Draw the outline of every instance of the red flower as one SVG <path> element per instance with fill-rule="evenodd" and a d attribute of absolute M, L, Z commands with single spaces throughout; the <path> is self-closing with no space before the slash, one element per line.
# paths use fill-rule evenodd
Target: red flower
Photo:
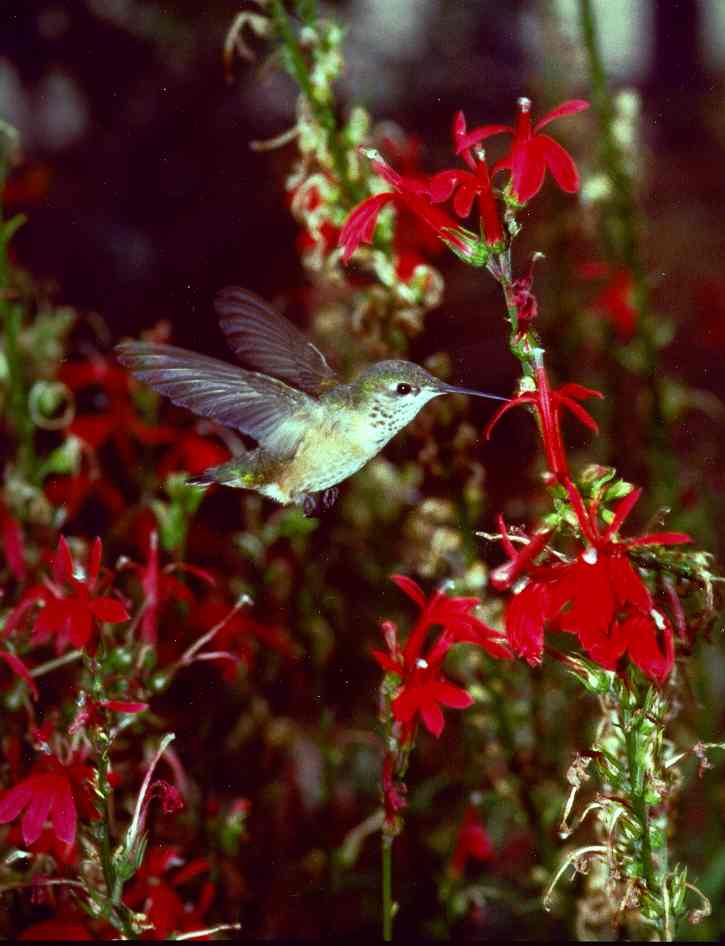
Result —
<path fill-rule="evenodd" d="M 494 847 L 476 809 L 473 805 L 469 805 L 466 810 L 450 865 L 450 872 L 457 876 L 462 876 L 469 858 L 485 861 L 494 858 Z"/>
<path fill-rule="evenodd" d="M 530 576 L 527 585 L 511 599 L 506 612 L 507 635 L 513 650 L 534 666 L 542 660 L 544 628 L 549 622 L 559 629 L 577 635 L 583 648 L 592 659 L 605 669 L 614 670 L 625 653 L 647 676 L 661 685 L 670 673 L 674 659 L 672 627 L 668 619 L 654 604 L 651 594 L 629 559 L 628 550 L 636 546 L 678 544 L 691 541 L 690 537 L 682 533 L 662 532 L 626 539 L 618 538 L 617 533 L 642 493 L 641 489 L 632 492 L 616 505 L 610 525 L 601 530 L 597 520 L 597 504 L 593 502 L 586 508 L 575 486 L 568 479 L 565 484 L 587 544 L 575 561 L 536 566 L 531 563 L 548 538 L 548 533 L 539 533 L 520 553 L 515 553 L 504 530 L 504 545 L 508 544 L 510 562 L 492 575 L 492 582 L 499 587 L 509 587 L 524 570 Z"/>
<path fill-rule="evenodd" d="M 172 442 L 178 433 L 171 427 L 148 424 L 140 420 L 130 397 L 130 379 L 127 372 L 103 358 L 97 357 L 81 363 L 67 363 L 62 366 L 57 377 L 73 391 L 83 390 L 96 386 L 102 389 L 106 403 L 104 411 L 76 415 L 68 430 L 97 450 L 108 441 L 114 442 L 124 462 L 131 464 L 134 458 L 130 434 L 142 443 L 150 445 Z"/>
<path fill-rule="evenodd" d="M 513 133 L 513 142 L 510 154 L 495 166 L 494 172 L 506 168 L 511 170 L 512 193 L 519 204 L 525 204 L 538 193 L 543 184 L 547 167 L 560 188 L 567 193 L 575 193 L 579 188 L 579 175 L 571 155 L 553 139 L 546 135 L 540 134 L 540 130 L 556 118 L 579 112 L 589 107 L 589 103 L 582 100 L 571 100 L 563 103 L 545 115 L 532 129 L 531 118 L 531 100 L 522 96 L 518 101 L 518 113 L 515 128 L 508 126 L 486 126 L 474 130 L 459 140 L 457 151 L 461 153 L 492 134 L 507 131 Z"/>
<path fill-rule="evenodd" d="M 25 612 L 36 602 L 44 603 L 33 626 L 33 643 L 41 643 L 56 635 L 56 647 L 59 652 L 71 643 L 76 647 L 83 648 L 88 644 L 94 629 L 94 620 L 112 623 L 119 623 L 130 618 L 125 608 L 116 598 L 95 595 L 102 554 L 102 544 L 100 538 L 96 538 L 90 553 L 85 577 L 76 577 L 72 557 L 65 538 L 61 535 L 53 565 L 52 580 L 45 578 L 45 584 L 30 589 L 7 619 L 4 634 L 9 634 L 19 622 Z"/>
<path fill-rule="evenodd" d="M 590 304 L 591 308 L 607 317 L 618 334 L 623 340 L 629 340 L 634 333 L 638 316 L 638 312 L 633 303 L 634 279 L 632 272 L 625 267 L 593 262 L 581 265 L 579 272 L 586 279 L 604 279 L 605 283 Z"/>
<path fill-rule="evenodd" d="M 456 152 L 462 156 L 469 170 L 456 169 L 441 171 L 431 179 L 429 191 L 431 199 L 436 203 L 446 201 L 455 193 L 453 206 L 457 215 L 462 218 L 467 218 L 470 214 L 474 198 L 478 198 L 481 229 L 488 245 L 495 247 L 503 242 L 503 233 L 487 164 L 483 157 L 476 159 L 468 147 Z M 458 111 L 454 119 L 453 134 L 455 148 L 466 137 L 466 123 L 463 111 Z M 506 126 L 489 126 L 489 134 L 506 130 Z"/>
<path fill-rule="evenodd" d="M 204 885 L 198 902 L 188 911 L 176 888 L 209 871 L 209 862 L 204 858 L 194 859 L 170 877 L 170 872 L 184 863 L 179 854 L 179 848 L 174 846 L 158 846 L 149 849 L 141 867 L 124 893 L 124 903 L 132 909 L 141 909 L 155 928 L 144 935 L 143 939 L 168 939 L 171 933 L 197 928 L 203 921 L 203 914 L 208 910 L 214 890 L 213 886 Z"/>
<path fill-rule="evenodd" d="M 467 244 L 456 232 L 456 224 L 449 216 L 430 203 L 428 181 L 422 178 L 401 176 L 388 165 L 376 151 L 365 152 L 371 159 L 373 169 L 391 185 L 394 190 L 369 197 L 356 206 L 350 213 L 340 234 L 338 244 L 343 247 L 343 262 L 347 262 L 361 243 L 371 243 L 379 214 L 383 207 L 390 203 L 410 211 L 426 224 L 443 242 L 452 246 L 459 252 L 465 255 L 469 252 Z"/>
<path fill-rule="evenodd" d="M 438 738 L 444 727 L 444 717 L 440 705 L 456 708 L 466 708 L 474 702 L 466 690 L 451 683 L 443 677 L 441 667 L 447 652 L 454 643 L 466 642 L 476 644 L 498 659 L 511 659 L 511 653 L 500 640 L 500 634 L 470 614 L 471 609 L 480 602 L 475 598 L 450 597 L 437 590 L 428 602 L 420 587 L 406 576 L 392 576 L 393 581 L 421 608 L 421 614 L 402 651 L 398 646 L 396 628 L 391 622 L 384 622 L 383 629 L 389 653 L 373 651 L 373 656 L 384 670 L 395 673 L 403 678 L 401 688 L 391 705 L 393 715 L 410 732 L 416 717 L 420 716 L 428 731 Z M 420 652 L 433 625 L 440 625 L 443 629 L 437 640 L 431 646 L 425 659 Z"/>
<path fill-rule="evenodd" d="M 604 396 L 601 392 L 573 383 L 567 383 L 552 393 L 549 387 L 545 369 L 540 365 L 536 370 L 536 379 L 537 387 L 535 391 L 527 391 L 505 403 L 492 417 L 485 430 L 486 438 L 490 437 L 493 428 L 501 417 L 511 408 L 525 404 L 531 404 L 537 413 L 549 470 L 560 480 L 569 474 L 560 426 L 561 413 L 565 407 L 583 424 L 596 433 L 599 427 L 591 416 L 577 401 L 593 397 L 600 398 Z"/>
<path fill-rule="evenodd" d="M 73 844 L 76 836 L 77 820 L 77 808 L 81 807 L 81 813 L 90 819 L 99 817 L 91 801 L 89 781 L 93 770 L 79 762 L 63 765 L 55 757 L 49 756 L 37 764 L 36 769 L 30 776 L 6 792 L 0 801 L 0 823 L 8 823 L 25 811 L 22 823 L 22 833 L 25 844 L 33 845 L 41 835 L 46 821 L 50 815 L 56 837 L 67 844 Z"/>

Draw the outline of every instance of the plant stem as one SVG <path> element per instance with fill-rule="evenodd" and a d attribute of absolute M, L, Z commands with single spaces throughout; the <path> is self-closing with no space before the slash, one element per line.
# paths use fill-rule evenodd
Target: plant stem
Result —
<path fill-rule="evenodd" d="M 381 835 L 382 849 L 382 897 L 383 919 L 383 941 L 392 942 L 393 903 L 392 898 L 392 856 L 393 838 L 384 828 Z"/>

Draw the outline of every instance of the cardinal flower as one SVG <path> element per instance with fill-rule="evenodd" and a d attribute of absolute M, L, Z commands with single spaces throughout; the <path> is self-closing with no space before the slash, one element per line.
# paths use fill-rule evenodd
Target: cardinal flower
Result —
<path fill-rule="evenodd" d="M 395 575 L 392 580 L 422 609 L 418 621 L 402 650 L 398 644 L 396 627 L 390 622 L 384 622 L 382 627 L 389 652 L 373 651 L 373 656 L 384 670 L 394 673 L 402 678 L 402 685 L 390 707 L 397 720 L 410 730 L 418 716 L 429 731 L 438 738 L 445 726 L 441 706 L 464 709 L 474 702 L 466 690 L 448 681 L 442 673 L 443 661 L 452 644 L 465 642 L 480 646 L 496 659 L 510 659 L 512 654 L 502 641 L 498 632 L 469 613 L 480 602 L 475 598 L 454 597 L 437 590 L 428 601 L 421 588 L 407 576 Z M 443 629 L 424 657 L 421 652 L 431 628 L 437 625 Z"/>
<path fill-rule="evenodd" d="M 125 608 L 116 598 L 97 594 L 102 553 L 102 544 L 100 538 L 96 538 L 91 549 L 85 575 L 75 566 L 65 538 L 61 535 L 52 568 L 52 579 L 44 578 L 44 584 L 30 588 L 6 621 L 5 634 L 9 634 L 18 624 L 25 613 L 37 602 L 43 605 L 33 625 L 33 643 L 43 643 L 55 635 L 57 651 L 62 651 L 70 643 L 79 648 L 85 647 L 89 642 L 94 631 L 96 621 L 119 623 L 130 618 Z"/>
<path fill-rule="evenodd" d="M 343 249 L 343 262 L 347 262 L 361 243 L 371 243 L 381 209 L 390 204 L 407 209 L 422 221 L 444 242 L 452 246 L 464 256 L 468 251 L 468 244 L 457 232 L 457 225 L 453 219 L 431 203 L 428 182 L 425 178 L 402 176 L 386 163 L 377 151 L 371 150 L 364 153 L 370 158 L 374 171 L 391 185 L 393 190 L 371 196 L 360 203 L 351 211 L 340 234 L 339 244 Z"/>
<path fill-rule="evenodd" d="M 576 113 L 589 107 L 589 103 L 582 100 L 572 100 L 564 102 L 548 113 L 532 127 L 530 98 L 522 97 L 517 100 L 518 112 L 515 127 L 505 126 L 482 126 L 459 138 L 457 149 L 459 154 L 493 134 L 506 131 L 513 134 L 512 148 L 508 156 L 496 164 L 494 172 L 503 169 L 510 169 L 512 193 L 519 204 L 525 204 L 538 193 L 542 186 L 547 168 L 561 189 L 569 194 L 579 190 L 579 174 L 571 155 L 557 142 L 547 135 L 540 133 L 543 128 L 557 118 Z"/>
<path fill-rule="evenodd" d="M 28 845 L 34 844 L 42 834 L 47 819 L 51 817 L 54 834 L 62 842 L 72 845 L 75 841 L 79 808 L 85 817 L 94 819 L 98 817 L 91 801 L 89 782 L 93 775 L 92 769 L 79 761 L 65 765 L 51 755 L 39 762 L 30 776 L 6 792 L 0 801 L 0 823 L 10 823 L 23 812 L 22 829 L 23 840 Z"/>
<path fill-rule="evenodd" d="M 431 179 L 429 191 L 432 200 L 437 203 L 445 201 L 455 194 L 453 205 L 456 214 L 463 219 L 470 215 L 474 199 L 478 199 L 481 228 L 487 244 L 491 247 L 502 245 L 503 232 L 493 191 L 489 169 L 483 156 L 474 157 L 471 148 L 464 148 L 459 152 L 469 169 L 453 169 L 440 172 Z M 455 115 L 453 131 L 454 147 L 467 136 L 464 112 L 460 111 Z M 488 135 L 507 130 L 507 126 L 488 126 Z"/>
<path fill-rule="evenodd" d="M 506 613 L 507 636 L 514 651 L 534 666 L 541 660 L 545 627 L 549 625 L 576 635 L 586 653 L 608 671 L 616 669 L 625 654 L 654 682 L 662 684 L 669 674 L 674 661 L 673 633 L 669 619 L 655 604 L 650 592 L 630 558 L 630 550 L 639 546 L 680 544 L 692 541 L 687 534 L 672 532 L 659 532 L 631 538 L 619 538 L 619 530 L 641 495 L 641 489 L 634 490 L 614 507 L 612 521 L 603 529 L 599 526 L 597 504 L 593 501 L 587 509 L 573 482 L 565 482 L 585 543 L 574 561 L 540 565 L 532 564 L 548 538 L 548 533 L 539 533 L 517 553 L 504 529 L 504 544 L 509 553 L 509 562 L 492 574 L 492 583 L 498 587 L 510 587 L 524 572 L 529 580 L 510 601 Z"/>

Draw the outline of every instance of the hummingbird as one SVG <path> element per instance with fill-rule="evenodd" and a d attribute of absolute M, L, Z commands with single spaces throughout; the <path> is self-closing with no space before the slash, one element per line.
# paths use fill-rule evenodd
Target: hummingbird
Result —
<path fill-rule="evenodd" d="M 226 462 L 189 479 L 190 484 L 205 487 L 214 483 L 251 490 L 280 503 L 301 505 L 306 515 L 314 515 L 336 502 L 339 484 L 362 468 L 435 397 L 455 393 L 506 401 L 503 397 L 445 383 L 412 361 L 388 360 L 369 365 L 354 381 L 345 384 L 334 372 L 319 349 L 265 301 L 243 288 L 229 287 L 219 292 L 214 303 L 225 338 L 240 362 L 256 370 L 245 370 L 220 360 L 168 345 L 127 340 L 116 346 L 118 359 L 134 376 L 176 404 L 249 436 L 259 444 L 255 449 L 242 449 Z"/>

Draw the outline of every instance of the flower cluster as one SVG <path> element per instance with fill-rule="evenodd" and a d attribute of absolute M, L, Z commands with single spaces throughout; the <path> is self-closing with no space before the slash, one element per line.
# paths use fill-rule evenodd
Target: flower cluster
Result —
<path fill-rule="evenodd" d="M 473 700 L 468 692 L 445 678 L 442 667 L 446 654 L 455 643 L 468 643 L 480 647 L 495 659 L 510 659 L 512 655 L 498 632 L 470 613 L 479 603 L 476 598 L 451 596 L 437 590 L 427 601 L 421 588 L 413 580 L 397 574 L 392 581 L 421 608 L 418 620 L 402 649 L 398 644 L 396 626 L 387 621 L 382 626 L 389 652 L 374 651 L 373 656 L 384 670 L 400 678 L 400 685 L 391 705 L 393 716 L 402 726 L 405 734 L 402 741 L 409 742 L 418 716 L 432 735 L 440 736 L 445 724 L 441 706 L 463 709 L 473 704 Z M 435 640 L 424 650 L 432 627 L 440 627 L 441 631 Z"/>
<path fill-rule="evenodd" d="M 478 266 L 485 264 L 490 253 L 503 250 L 506 238 L 492 180 L 498 172 L 509 172 L 509 179 L 500 196 L 513 209 L 523 206 L 541 190 L 547 169 L 564 192 L 573 193 L 579 189 L 579 175 L 573 160 L 564 148 L 541 130 L 554 119 L 576 113 L 588 107 L 588 102 L 577 100 L 565 101 L 531 127 L 531 100 L 522 97 L 519 102 L 515 126 L 496 124 L 481 126 L 468 132 L 465 115 L 460 110 L 455 116 L 453 126 L 453 145 L 455 153 L 463 160 L 466 168 L 442 170 L 431 177 L 399 175 L 374 150 L 363 151 L 371 161 L 373 170 L 391 186 L 392 190 L 368 197 L 356 206 L 347 218 L 338 239 L 343 251 L 343 258 L 346 262 L 362 243 L 371 243 L 380 212 L 389 203 L 412 212 L 443 242 L 465 261 Z M 510 150 L 489 169 L 481 143 L 486 139 L 503 133 L 512 135 Z M 480 237 L 458 225 L 436 206 L 452 199 L 456 216 L 465 219 L 469 217 L 477 200 Z"/>

